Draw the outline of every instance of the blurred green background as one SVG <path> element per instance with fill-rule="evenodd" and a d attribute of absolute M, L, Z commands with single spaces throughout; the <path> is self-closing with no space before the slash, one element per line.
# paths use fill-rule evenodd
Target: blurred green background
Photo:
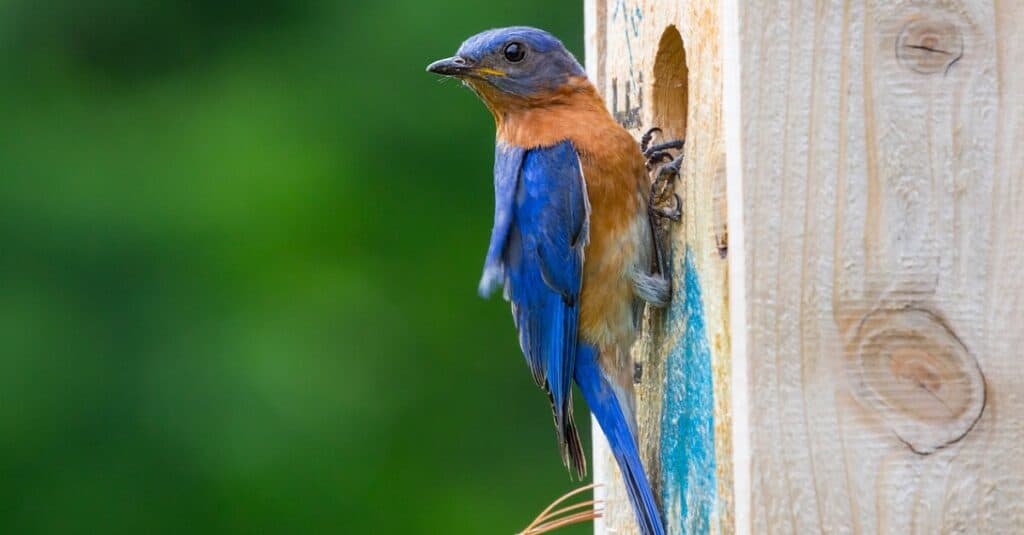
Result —
<path fill-rule="evenodd" d="M 493 120 L 469 91 L 423 72 L 428 61 L 452 54 L 464 37 L 489 27 L 523 23 L 551 29 L 578 55 L 582 52 L 582 3 L 529 0 L 495 4 L 458 0 L 427 7 L 419 0 L 380 3 L 319 0 L 179 1 L 165 0 L 7 0 L 0 7 L 0 533 L 514 533 L 552 499 L 575 486 L 561 466 L 546 398 L 534 387 L 520 355 L 506 303 L 474 295 L 491 224 Z M 587 534 L 590 525 L 564 531 Z"/>

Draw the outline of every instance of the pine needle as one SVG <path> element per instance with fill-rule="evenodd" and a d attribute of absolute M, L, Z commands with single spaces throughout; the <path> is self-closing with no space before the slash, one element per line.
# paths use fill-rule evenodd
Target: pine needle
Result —
<path fill-rule="evenodd" d="M 601 509 L 597 508 L 600 504 L 600 500 L 590 500 L 566 506 L 556 510 L 554 509 L 571 497 L 599 486 L 595 484 L 590 484 L 571 491 L 561 496 L 544 509 L 524 530 L 516 535 L 539 535 L 562 527 L 595 519 L 601 517 Z M 592 508 L 565 516 L 559 516 L 584 507 Z"/>
<path fill-rule="evenodd" d="M 574 524 L 593 520 L 601 517 L 600 511 L 594 510 L 590 510 L 567 516 L 560 519 L 539 525 L 524 535 L 539 535 L 563 527 Z"/>

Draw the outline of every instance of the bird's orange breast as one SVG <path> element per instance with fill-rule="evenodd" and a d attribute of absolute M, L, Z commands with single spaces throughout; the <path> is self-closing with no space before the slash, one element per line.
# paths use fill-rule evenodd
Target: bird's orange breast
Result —
<path fill-rule="evenodd" d="M 552 145 L 567 139 L 573 143 L 579 155 L 590 204 L 590 237 L 585 252 L 580 324 L 581 339 L 600 347 L 629 345 L 634 335 L 633 307 L 634 293 L 630 274 L 648 254 L 646 209 L 647 181 L 643 157 L 634 138 L 613 119 L 596 91 L 584 77 L 573 81 L 564 90 L 552 95 L 550 104 L 522 106 L 509 105 L 493 111 L 497 122 L 498 139 L 506 143 L 529 148 Z"/>
<path fill-rule="evenodd" d="M 583 289 L 581 299 L 580 331 L 583 338 L 602 347 L 612 344 L 628 347 L 632 343 L 635 327 L 633 316 L 634 291 L 631 275 L 648 255 L 646 238 L 646 192 L 644 163 L 637 144 L 629 134 L 616 123 L 615 128 L 593 130 L 573 141 L 579 151 L 591 206 L 590 241 L 585 252 Z M 601 145 L 606 150 L 591 150 L 594 145 Z"/>

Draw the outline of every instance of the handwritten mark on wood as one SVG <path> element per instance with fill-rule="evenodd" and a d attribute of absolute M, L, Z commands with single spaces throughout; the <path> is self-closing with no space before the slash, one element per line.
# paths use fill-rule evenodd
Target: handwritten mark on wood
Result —
<path fill-rule="evenodd" d="M 642 126 L 641 112 L 643 105 L 643 74 L 637 69 L 634 54 L 634 46 L 640 42 L 641 30 L 641 23 L 644 17 L 639 5 L 634 4 L 630 8 L 625 0 L 617 0 L 612 15 L 612 21 L 620 24 L 623 33 L 626 51 L 627 71 L 628 78 L 623 85 L 624 108 L 619 110 L 618 79 L 612 78 L 612 112 L 616 120 L 626 128 L 638 128 Z"/>

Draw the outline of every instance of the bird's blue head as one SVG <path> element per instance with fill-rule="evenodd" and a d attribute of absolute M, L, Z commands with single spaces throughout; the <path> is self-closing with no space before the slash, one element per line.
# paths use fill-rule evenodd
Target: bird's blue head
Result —
<path fill-rule="evenodd" d="M 546 94 L 564 85 L 570 78 L 585 76 L 585 72 L 579 63 L 557 38 L 545 31 L 530 27 L 510 27 L 490 30 L 472 36 L 463 43 L 455 56 L 434 62 L 426 68 L 430 72 L 460 78 L 480 93 L 491 93 L 493 89 L 505 95 L 527 98 Z"/>

